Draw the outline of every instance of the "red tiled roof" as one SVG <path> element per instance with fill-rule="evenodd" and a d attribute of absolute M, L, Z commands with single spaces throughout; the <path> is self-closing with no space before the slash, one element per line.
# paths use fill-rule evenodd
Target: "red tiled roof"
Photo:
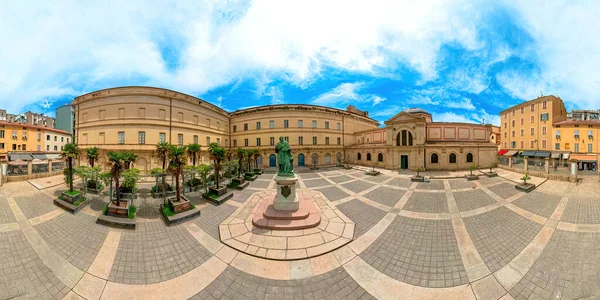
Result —
<path fill-rule="evenodd" d="M 29 124 L 11 123 L 10 122 L 0 121 L 0 125 L 6 125 L 20 127 L 25 127 L 34 129 L 38 129 L 42 130 L 49 131 L 71 135 L 71 133 L 61 130 L 57 129 L 40 126 L 33 125 Z"/>
<path fill-rule="evenodd" d="M 566 120 L 562 121 L 553 123 L 553 125 L 596 125 L 600 125 L 600 120 Z"/>

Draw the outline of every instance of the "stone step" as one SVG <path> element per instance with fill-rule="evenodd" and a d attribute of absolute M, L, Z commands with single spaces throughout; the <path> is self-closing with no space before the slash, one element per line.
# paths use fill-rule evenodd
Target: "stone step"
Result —
<path fill-rule="evenodd" d="M 116 217 L 104 215 L 100 215 L 97 220 L 97 223 L 100 224 L 116 227 L 120 228 L 135 229 L 136 224 L 135 219 Z"/>
<path fill-rule="evenodd" d="M 309 218 L 310 212 L 305 209 L 299 209 L 296 211 L 279 211 L 274 209 L 273 205 L 269 205 L 267 209 L 263 213 L 263 217 L 267 219 L 278 220 L 299 220 Z"/>
<path fill-rule="evenodd" d="M 294 230 L 307 229 L 317 227 L 320 223 L 321 219 L 320 215 L 316 214 L 310 214 L 306 219 L 298 220 L 288 220 L 268 219 L 255 216 L 253 219 L 253 225 L 258 228 L 274 230 Z"/>

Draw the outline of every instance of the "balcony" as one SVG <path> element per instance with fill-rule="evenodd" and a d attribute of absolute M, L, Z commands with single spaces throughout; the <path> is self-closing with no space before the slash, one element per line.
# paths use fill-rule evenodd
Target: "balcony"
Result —
<path fill-rule="evenodd" d="M 578 135 L 574 135 L 575 140 L 576 139 L 579 139 L 581 137 Z"/>

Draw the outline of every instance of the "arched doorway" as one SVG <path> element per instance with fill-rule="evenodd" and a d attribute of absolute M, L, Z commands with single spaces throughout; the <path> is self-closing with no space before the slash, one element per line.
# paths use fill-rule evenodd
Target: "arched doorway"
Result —
<path fill-rule="evenodd" d="M 257 158 L 257 163 L 259 169 L 263 164 L 263 159 L 261 155 L 260 154 Z"/>
<path fill-rule="evenodd" d="M 331 157 L 330 153 L 326 153 L 325 156 L 325 163 L 329 164 L 330 162 L 331 164 Z"/>
<path fill-rule="evenodd" d="M 136 162 L 135 164 L 136 168 L 142 171 L 147 171 L 147 160 L 145 158 L 141 157 L 139 157 Z"/>
<path fill-rule="evenodd" d="M 312 164 L 314 165 L 318 165 L 318 154 L 314 153 L 313 152 L 312 159 Z"/>
<path fill-rule="evenodd" d="M 305 155 L 301 153 L 301 154 L 298 155 L 298 166 L 301 167 L 305 166 Z"/>
<path fill-rule="evenodd" d="M 277 167 L 276 160 L 276 156 L 275 154 L 271 154 L 269 157 L 269 167 Z"/>

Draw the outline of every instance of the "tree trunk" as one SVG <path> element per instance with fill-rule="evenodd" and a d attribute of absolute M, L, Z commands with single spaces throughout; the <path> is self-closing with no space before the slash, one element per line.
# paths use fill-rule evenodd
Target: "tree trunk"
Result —
<path fill-rule="evenodd" d="M 164 156 L 163 155 L 162 168 L 164 171 L 165 169 L 166 157 Z"/>
<path fill-rule="evenodd" d="M 91 159 L 91 167 L 93 168 L 94 167 L 94 163 L 95 159 Z"/>
<path fill-rule="evenodd" d="M 180 184 L 179 172 L 177 172 L 176 175 L 176 187 L 177 201 L 181 201 L 181 197 Z"/>
<path fill-rule="evenodd" d="M 120 191 L 119 182 L 119 178 L 118 174 L 116 174 L 115 179 L 116 200 L 117 206 L 120 206 Z"/>
<path fill-rule="evenodd" d="M 216 187 L 218 190 L 219 186 L 219 167 L 220 167 L 218 162 L 219 161 L 215 160 L 215 175 Z"/>
<path fill-rule="evenodd" d="M 73 174 L 72 161 L 72 157 L 70 157 L 68 158 L 69 170 L 69 190 L 72 191 L 73 191 Z"/>
<path fill-rule="evenodd" d="M 193 166 L 196 166 L 196 157 L 195 152 L 192 157 L 193 161 Z"/>

